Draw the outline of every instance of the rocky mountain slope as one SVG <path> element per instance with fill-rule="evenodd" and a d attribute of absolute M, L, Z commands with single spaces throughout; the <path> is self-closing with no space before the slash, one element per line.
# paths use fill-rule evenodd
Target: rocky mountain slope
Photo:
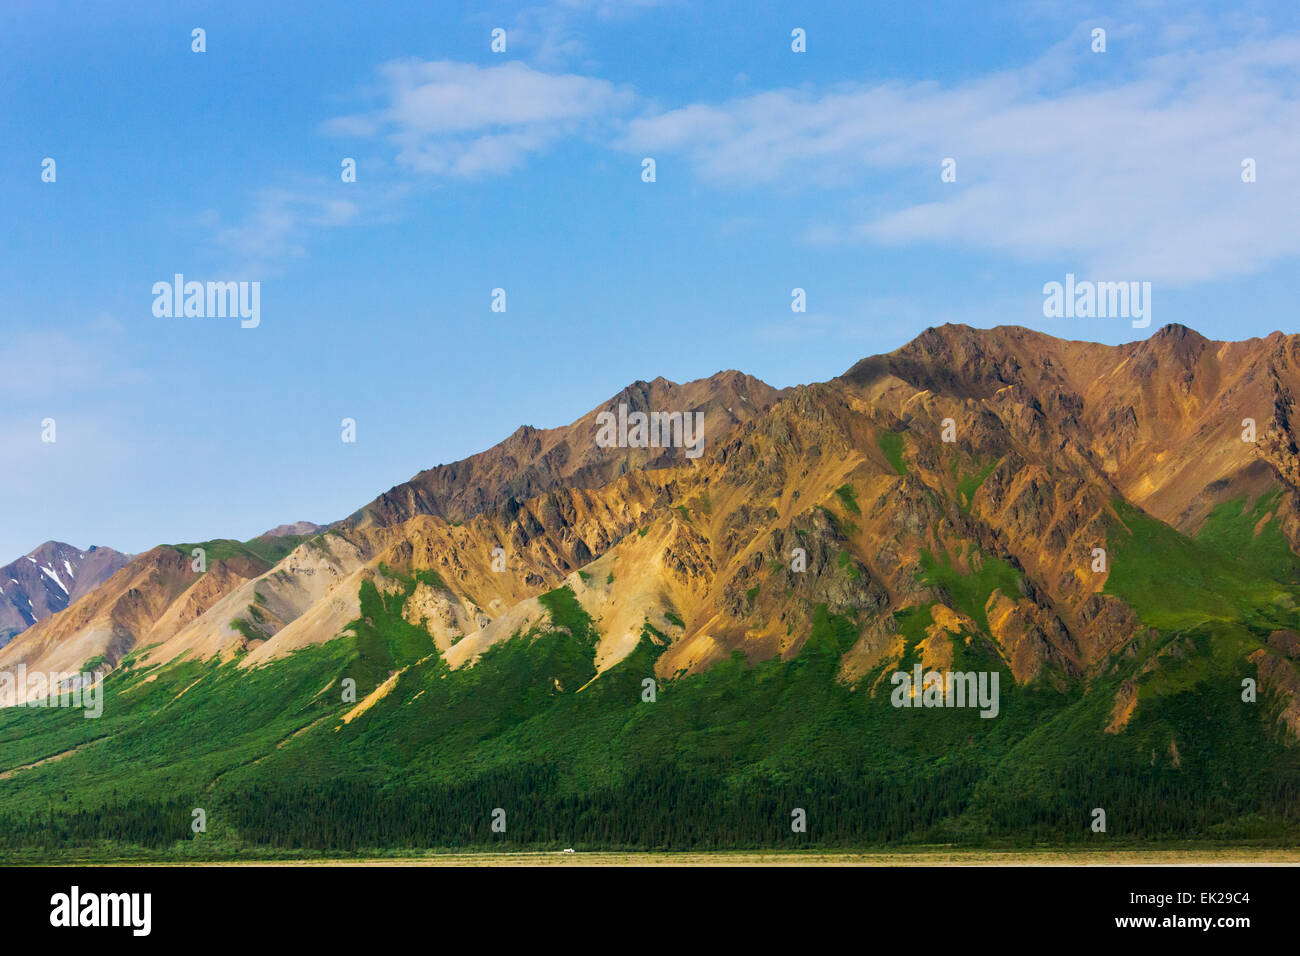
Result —
<path fill-rule="evenodd" d="M 82 660 L 97 657 L 114 664 L 133 647 L 157 645 L 152 657 L 164 661 L 191 651 L 235 653 L 258 648 L 268 637 L 277 636 L 271 647 L 289 649 L 332 636 L 356 614 L 358 580 L 372 575 L 390 547 L 405 541 L 404 525 L 421 516 L 438 515 L 445 534 L 485 560 L 465 564 L 489 569 L 492 549 L 527 531 L 530 512 L 521 512 L 519 494 L 555 489 L 562 500 L 630 471 L 652 471 L 670 465 L 678 448 L 597 447 L 593 439 L 597 414 L 625 406 L 631 411 L 667 410 L 702 415 L 707 444 L 767 409 L 779 392 L 737 371 L 724 373 L 681 385 L 662 379 L 634 383 L 571 425 L 545 430 L 523 427 L 490 451 L 426 471 L 375 500 L 270 573 L 264 542 L 281 553 L 312 535 L 296 525 L 277 529 L 231 552 L 227 541 L 203 572 L 192 571 L 188 545 L 158 548 L 140 557 L 75 613 L 41 628 L 0 658 L 0 668 L 20 663 L 48 670 L 75 671 Z M 518 565 L 522 579 L 495 574 L 475 583 L 474 593 L 496 608 L 535 594 L 546 582 L 553 582 L 609 545 L 616 531 L 609 527 L 593 530 L 591 541 L 537 542 L 540 564 Z M 496 522 L 484 519 L 453 533 L 448 523 L 479 515 L 488 508 L 504 509 Z M 571 534 L 563 525 L 555 525 L 557 535 Z"/>
<path fill-rule="evenodd" d="M 668 411 L 703 415 L 705 440 L 716 441 L 737 425 L 763 413 L 780 393 L 759 380 L 735 371 L 727 371 L 680 385 L 661 378 L 635 382 L 572 424 L 551 430 L 522 426 L 499 445 L 466 459 L 427 470 L 382 495 L 350 517 L 348 526 L 394 525 L 419 514 L 435 515 L 450 521 L 462 520 L 513 499 L 525 500 L 559 487 L 587 489 L 603 486 L 627 471 L 667 467 L 682 459 L 681 448 L 599 448 L 595 442 L 598 415 L 625 405 L 630 412 Z"/>
<path fill-rule="evenodd" d="M 131 557 L 109 548 L 93 546 L 84 550 L 60 542 L 48 541 L 26 555 L 0 569 L 0 647 L 37 621 L 56 613 L 90 592 L 128 562 Z"/>
<path fill-rule="evenodd" d="M 270 745 L 260 773 L 291 757 L 344 772 L 358 759 L 396 768 L 423 754 L 431 774 L 480 773 L 503 760 L 483 728 L 502 726 L 517 760 L 549 760 L 563 727 L 600 728 L 638 698 L 624 683 L 654 679 L 667 700 L 660 746 L 702 722 L 708 705 L 734 722 L 709 724 L 759 767 L 806 752 L 837 752 L 869 727 L 901 748 L 878 755 L 888 762 L 969 737 L 970 727 L 920 745 L 888 706 L 891 673 L 971 667 L 1005 674 L 1006 718 L 982 754 L 982 773 L 1005 773 L 1011 747 L 1038 768 L 1035 785 L 1119 760 L 1136 788 L 1152 773 L 1190 767 L 1192 737 L 1216 755 L 1203 772 L 1237 756 L 1288 767 L 1299 723 L 1300 463 L 1292 419 L 1300 374 L 1300 338 L 1280 334 L 1238 343 L 1214 343 L 1179 325 L 1120 347 L 1073 342 L 1018 328 L 942 326 L 887 355 L 861 360 L 838 379 L 779 392 L 734 371 L 691 383 L 639 382 L 562 429 L 522 429 L 486 453 L 424 472 L 320 533 L 158 548 L 137 558 L 88 595 L 0 650 L 0 665 L 70 671 L 100 659 L 126 700 L 145 700 L 145 681 L 179 692 L 149 708 L 198 707 L 233 721 L 220 696 L 299 674 L 302 695 L 236 736 L 240 754 Z M 707 442 L 697 459 L 676 448 L 600 447 L 597 415 L 623 404 L 635 411 L 702 411 Z M 750 737 L 745 700 L 762 701 L 787 722 Z M 624 766 L 649 759 L 642 738 L 626 739 Z M 1000 804 L 969 809 L 975 829 L 1008 810 Z M 355 680 L 359 699 L 328 703 L 345 676 Z M 1245 679 L 1259 683 L 1260 708 L 1240 709 Z M 202 780 L 217 765 L 196 756 L 189 770 Z M 1054 720 L 1068 724 L 1055 739 L 1034 737 Z M 794 696 L 764 697 L 777 686 L 802 687 Z M 616 760 L 583 749 L 577 762 Z M 208 561 L 196 571 L 191 554 L 200 546 Z"/>
<path fill-rule="evenodd" d="M 187 562 L 176 552 L 151 553 L 94 599 L 0 658 L 72 669 L 83 649 L 114 660 L 135 645 L 158 645 L 151 659 L 261 648 L 254 659 L 331 637 L 356 614 L 358 577 L 374 577 L 380 565 L 439 572 L 470 630 L 592 565 L 588 578 L 632 565 L 628 587 L 583 587 L 594 609 L 617 604 L 622 621 L 607 643 L 628 648 L 646 617 L 664 626 L 666 612 L 685 622 L 660 667 L 667 673 L 691 672 L 741 649 L 751 658 L 796 651 L 807 632 L 809 602 L 875 615 L 849 657 L 849 671 L 877 662 L 890 639 L 889 613 L 944 597 L 922 581 L 929 561 L 967 575 L 988 556 L 1019 580 L 976 613 L 1020 680 L 1034 678 L 1047 664 L 1069 678 L 1084 675 L 1140 629 L 1131 607 L 1103 592 L 1108 572 L 1092 572 L 1093 554 L 1121 522 L 1113 502 L 1121 498 L 1184 532 L 1194 532 L 1214 508 L 1240 497 L 1282 492 L 1271 514 L 1294 546 L 1299 529 L 1290 410 L 1297 379 L 1296 343 L 1281 335 L 1245 343 L 1215 344 L 1180 326 L 1168 326 L 1148 340 L 1117 348 L 1065 341 L 1014 327 L 981 331 L 950 325 L 928 332 L 895 353 L 858 363 L 838 380 L 779 393 L 749 377 L 729 372 L 690 384 L 637 383 L 571 425 L 549 430 L 522 429 L 488 452 L 425 472 L 387 493 L 271 570 L 250 559 L 217 561 L 197 591 Z M 704 410 L 709 441 L 703 457 L 688 462 L 679 449 L 598 448 L 595 415 L 621 403 L 636 409 Z M 796 546 L 807 554 L 807 571 L 790 570 Z M 496 547 L 509 556 L 502 571 L 491 570 Z M 1255 421 L 1256 442 L 1241 440 L 1246 419 Z M 108 597 L 117 591 L 131 595 L 129 611 Z M 492 642 L 492 629 L 471 644 Z"/>
<path fill-rule="evenodd" d="M 779 392 L 734 371 L 680 386 L 661 380 L 635 384 L 567 427 L 541 431 L 524 427 L 488 452 L 419 474 L 269 569 L 247 554 L 215 562 L 196 589 L 188 560 L 171 548 L 149 553 L 82 607 L 34 632 L 0 661 L 74 670 L 81 655 L 117 660 L 134 646 L 153 646 L 149 659 L 255 651 L 248 663 L 334 636 L 358 613 L 357 586 L 384 566 L 438 572 L 446 589 L 434 617 L 476 649 L 507 636 L 537 595 L 574 578 L 585 608 L 614 625 L 602 638 L 600 658 L 608 666 L 633 647 L 645 619 L 675 638 L 659 665 L 662 674 L 692 673 L 742 649 L 750 659 L 797 652 L 808 631 L 810 606 L 861 612 L 870 619 L 845 662 L 849 676 L 899 653 L 893 612 L 936 603 L 948 614 L 961 614 L 926 564 L 967 577 L 991 559 L 1010 582 L 964 618 L 994 640 L 1017 680 L 1032 680 L 1046 667 L 1068 679 L 1085 676 L 1141 630 L 1137 615 L 1118 597 L 1104 593 L 1107 571 L 1092 571 L 1093 554 L 1122 523 L 1113 502 L 1125 500 L 1184 532 L 1195 532 L 1213 508 L 1238 498 L 1281 493 L 1270 514 L 1294 546 L 1300 527 L 1290 410 L 1299 376 L 1295 341 L 1281 335 L 1244 343 L 1210 343 L 1186 328 L 1169 325 L 1148 340 L 1116 348 L 1061 340 L 1023 329 L 944 326 L 885 356 L 864 360 L 835 381 Z M 679 449 L 598 448 L 595 415 L 621 403 L 636 409 L 704 410 L 709 441 L 701 459 L 687 462 Z M 1257 441 L 1242 441 L 1244 419 L 1254 419 Z M 806 571 L 792 571 L 795 547 L 806 554 Z M 496 548 L 504 551 L 503 571 L 492 568 Z"/>

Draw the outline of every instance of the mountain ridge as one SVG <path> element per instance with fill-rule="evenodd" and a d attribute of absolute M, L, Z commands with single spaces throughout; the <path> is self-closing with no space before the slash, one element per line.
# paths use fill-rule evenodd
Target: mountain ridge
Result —
<path fill-rule="evenodd" d="M 455 551 L 451 530 L 468 522 L 480 537 L 459 544 L 480 553 L 477 572 L 425 555 L 427 565 L 474 594 L 495 594 L 489 601 L 513 604 L 544 587 L 553 587 L 616 544 L 606 528 L 580 533 L 571 523 L 576 492 L 615 489 L 615 511 L 628 505 L 611 474 L 663 472 L 654 489 L 659 505 L 642 496 L 642 511 L 699 496 L 691 470 L 712 469 L 724 476 L 778 430 L 780 442 L 825 456 L 826 447 L 837 447 L 842 457 L 825 463 L 819 488 L 786 488 L 780 520 L 789 525 L 800 493 L 826 495 L 856 471 L 880 493 L 867 517 L 879 523 L 877 539 L 891 542 L 883 553 L 859 555 L 876 611 L 917 597 L 910 570 L 900 573 L 885 556 L 898 557 L 889 524 L 901 503 L 944 528 L 944 519 L 921 500 L 946 481 L 932 456 L 920 455 L 915 463 L 930 473 L 921 483 L 897 482 L 877 445 L 889 434 L 906 446 L 915 426 L 939 431 L 938 403 L 957 401 L 948 411 L 962 416 L 961 403 L 988 403 L 955 446 L 973 460 L 1027 442 L 1057 459 L 1047 470 L 1004 464 L 985 473 L 990 526 L 968 532 L 1029 574 L 1030 596 L 1002 594 L 998 624 L 1027 632 L 1013 653 L 1025 677 L 1049 661 L 1078 677 L 1132 632 L 1137 620 L 1098 588 L 1071 590 L 1078 559 L 1062 562 L 1060 550 L 1083 529 L 1099 543 L 1116 520 L 1108 501 L 1117 496 L 1144 506 L 1166 503 L 1159 491 L 1149 495 L 1116 459 L 1132 447 L 1125 433 L 1084 443 L 1068 437 L 1054 449 L 1043 445 L 1042 426 L 1023 410 L 1106 434 L 1116 422 L 1127 424 L 1134 408 L 1086 415 L 1096 398 L 1070 390 L 1090 387 L 1071 365 L 1095 366 L 1101 355 L 1120 355 L 1106 380 L 1107 395 L 1126 397 L 1145 382 L 1117 384 L 1115 376 L 1149 377 L 1152 371 L 1186 369 L 1213 344 L 1183 326 L 1165 326 L 1147 340 L 1116 346 L 1071 342 L 1011 325 L 984 330 L 948 325 L 928 329 L 895 352 L 862 360 L 831 382 L 779 391 L 733 370 L 680 386 L 665 379 L 633 383 L 570 425 L 544 431 L 524 426 L 489 451 L 420 473 L 333 526 L 326 536 L 362 535 L 361 547 L 344 547 L 345 560 L 316 566 L 354 587 L 394 547 L 403 552 L 404 529 L 416 516 L 435 518 L 445 552 Z M 206 585 L 211 601 L 170 617 L 200 646 L 223 653 L 254 651 L 258 662 L 276 645 L 301 646 L 302 624 L 284 641 L 271 640 L 308 611 L 297 597 L 260 629 L 233 614 L 205 625 L 200 619 L 232 594 L 231 607 L 254 608 L 253 595 L 277 595 L 283 580 L 255 583 L 274 569 L 226 568 Z M 780 637 L 738 622 L 745 608 L 737 595 L 756 572 L 742 563 L 759 552 L 775 563 L 777 551 L 751 543 L 739 556 L 741 568 L 717 568 L 717 557 L 696 563 L 718 578 L 675 600 L 693 603 L 712 624 L 689 634 L 664 657 L 666 667 L 686 660 L 685 673 L 722 658 L 736 642 L 790 651 Z M 595 449 L 595 416 L 622 403 L 645 412 L 675 398 L 687 410 L 703 409 L 716 434 L 702 463 L 673 462 L 673 449 Z M 1181 514 L 1158 508 L 1155 516 L 1191 531 L 1212 509 L 1240 493 L 1260 491 L 1277 471 L 1241 453 L 1214 464 Z M 1028 492 L 1041 497 L 1049 482 L 1075 489 L 1067 501 L 1068 521 L 1023 522 L 1027 511 L 1012 514 L 1004 508 Z M 495 547 L 543 549 L 521 571 L 522 585 L 501 592 L 481 558 Z M 358 610 L 355 597 L 333 596 L 330 613 L 304 619 L 336 629 Z M 1009 533 L 1050 535 L 1056 557 L 997 541 Z M 718 548 L 717 528 L 690 527 L 683 519 L 671 533 L 693 539 L 695 550 Z M 149 632 L 167 653 L 184 653 L 188 640 L 152 621 Z M 491 616 L 475 600 L 461 600 L 461 624 Z M 818 535 L 854 552 L 838 527 L 817 525 Z M 1300 512 L 1292 489 L 1283 528 L 1294 536 Z M 641 595 L 642 608 L 664 623 L 658 598 Z M 745 496 L 771 484 L 764 476 L 746 475 Z M 905 545 L 911 561 L 942 539 Z M 868 639 L 850 658 L 876 659 Z M 1074 473 L 1064 486 L 1050 474 L 1057 466 Z M 1013 402 L 1015 414 L 1004 420 L 992 409 Z M 163 606 L 185 590 L 175 578 Z M 1286 336 L 1252 340 L 1279 349 Z M 738 541 L 723 534 L 722 547 L 733 550 Z M 876 421 L 862 433 L 863 412 Z M 898 391 L 905 386 L 922 389 L 910 397 Z M 1205 440 L 1224 440 L 1221 428 Z M 299 558 L 304 575 L 313 562 Z"/>
<path fill-rule="evenodd" d="M 417 514 L 436 514 L 449 520 L 462 520 L 513 497 L 526 498 L 566 483 L 575 487 L 594 487 L 608 482 L 624 469 L 657 467 L 672 460 L 672 449 L 624 449 L 612 454 L 594 455 L 590 440 L 583 441 L 585 448 L 575 448 L 575 436 L 594 436 L 596 416 L 626 403 L 630 410 L 648 412 L 652 407 L 684 412 L 704 412 L 706 434 L 722 434 L 755 410 L 765 407 L 780 391 L 736 370 L 725 370 L 706 378 L 678 384 L 660 376 L 651 381 L 636 380 L 571 424 L 543 430 L 524 424 L 496 446 L 458 461 L 431 468 L 390 489 L 342 521 L 343 526 L 398 523 Z M 465 486 L 476 481 L 476 491 Z"/>
<path fill-rule="evenodd" d="M 704 813 L 682 829 L 662 822 L 663 800 L 646 805 L 641 780 L 666 799 L 726 808 L 733 839 L 750 839 L 756 793 L 817 804 L 842 841 L 869 838 L 856 821 L 835 814 L 867 793 L 899 823 L 870 830 L 870 839 L 1070 839 L 1083 792 L 1098 786 L 1141 834 L 1298 834 L 1286 795 L 1300 769 L 1300 520 L 1300 471 L 1292 423 L 1300 360 L 1296 335 L 1218 344 L 1176 327 L 1123 347 L 1071 342 L 1024 329 L 940 326 L 829 381 L 776 390 L 744 378 L 634 384 L 566 427 L 520 430 L 476 459 L 430 469 L 325 530 L 290 537 L 158 546 L 89 594 L 0 650 L 0 668 L 76 669 L 89 660 L 104 668 L 111 723 L 96 735 L 56 713 L 0 711 L 0 767 L 25 768 L 56 753 L 70 756 L 0 781 L 0 793 L 37 813 L 46 794 L 73 781 L 118 833 L 114 765 L 129 754 L 151 754 L 132 779 L 217 801 L 256 845 L 371 845 L 394 837 L 366 823 L 398 793 L 420 805 L 497 807 L 505 791 L 601 844 L 587 820 L 606 820 L 635 845 L 689 845 L 718 821 Z M 708 440 L 699 458 L 596 444 L 596 415 L 622 402 L 653 412 L 669 399 L 705 414 Z M 890 677 L 914 670 L 998 674 L 1002 697 L 997 721 L 969 712 L 895 710 Z M 455 825 L 403 823 L 424 838 L 458 844 L 473 825 L 457 815 Z M 222 735 L 192 741 L 169 727 L 220 725 Z M 41 819 L 25 816 L 15 832 L 43 832 Z M 680 781 L 704 781 L 705 792 L 677 792 Z M 901 794 L 886 779 L 920 781 Z"/>

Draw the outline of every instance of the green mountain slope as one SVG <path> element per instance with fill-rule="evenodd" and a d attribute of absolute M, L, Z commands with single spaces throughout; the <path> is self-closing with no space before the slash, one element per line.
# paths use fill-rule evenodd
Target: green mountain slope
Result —
<path fill-rule="evenodd" d="M 364 585 L 361 615 L 348 635 L 257 669 L 194 662 L 144 670 L 130 660 L 107 678 L 104 717 L 86 721 L 78 710 L 0 711 L 0 766 L 14 767 L 73 752 L 0 780 L 0 845 L 17 854 L 213 856 L 519 845 L 652 848 L 869 845 L 920 842 L 1007 844 L 1204 839 L 1288 842 L 1300 837 L 1300 751 L 1284 742 L 1276 726 L 1276 701 L 1241 702 L 1241 679 L 1255 676 L 1244 652 L 1264 645 L 1270 628 L 1296 625 L 1294 564 L 1280 558 L 1270 531 L 1240 536 L 1260 515 L 1239 505 L 1219 511 L 1198 538 L 1187 538 L 1127 507 L 1120 512 L 1131 537 L 1112 548 L 1109 586 L 1159 629 L 1139 654 L 1117 658 L 1092 682 L 1057 691 L 1048 679 L 1017 687 L 984 634 L 957 641 L 952 669 L 1000 671 L 1000 718 L 986 721 L 974 710 L 893 708 L 884 667 L 851 687 L 837 678 L 841 657 L 858 633 L 853 620 L 815 608 L 813 633 L 795 658 L 748 664 L 740 654 L 704 673 L 658 684 L 653 703 L 642 698 L 666 639 L 647 625 L 637 651 L 597 678 L 593 624 L 565 587 L 543 596 L 550 624 L 489 649 L 474 667 L 450 670 L 427 633 L 401 616 L 417 579 L 390 572 L 400 586 L 386 594 Z M 978 609 L 1008 573 L 994 562 L 964 579 L 933 558 L 926 566 L 965 608 Z M 1106 733 L 1117 688 L 1135 678 L 1144 702 L 1122 734 Z M 341 683 L 351 677 L 359 700 L 394 676 L 387 693 L 347 723 Z M 898 667 L 909 670 L 929 612 L 898 621 L 907 649 Z M 1095 807 L 1107 810 L 1108 833 L 1089 831 Z M 189 828 L 194 807 L 206 811 L 206 833 Z M 794 809 L 807 811 L 807 833 L 791 831 Z M 493 832 L 492 813 L 505 810 L 506 832 Z"/>

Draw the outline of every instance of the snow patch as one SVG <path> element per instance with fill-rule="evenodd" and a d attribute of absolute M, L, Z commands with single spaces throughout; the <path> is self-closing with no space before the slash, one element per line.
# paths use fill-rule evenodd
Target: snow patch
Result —
<path fill-rule="evenodd" d="M 69 594 L 68 588 L 63 584 L 57 575 L 51 568 L 41 567 L 41 571 L 48 576 L 67 594 Z"/>

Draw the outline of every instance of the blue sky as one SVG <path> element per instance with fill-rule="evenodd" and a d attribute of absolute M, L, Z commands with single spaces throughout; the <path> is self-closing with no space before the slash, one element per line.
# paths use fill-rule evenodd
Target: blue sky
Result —
<path fill-rule="evenodd" d="M 522 424 L 566 424 L 637 378 L 685 381 L 735 367 L 779 386 L 832 378 L 863 356 L 894 349 L 931 324 L 1025 325 L 1068 337 L 1122 343 L 1176 321 L 1225 340 L 1295 330 L 1295 273 L 1300 244 L 1300 28 L 1294 3 L 1129 3 L 881 4 L 561 0 L 533 3 L 69 3 L 8 0 L 0 10 L 0 442 L 0 562 L 51 538 L 136 552 L 162 542 L 252 536 L 282 521 L 338 519 L 419 470 L 487 448 Z M 1152 326 L 1138 331 L 1125 318 L 1044 319 L 1042 285 L 1070 272 L 1087 279 L 1152 282 Z M 180 272 L 189 279 L 261 282 L 261 325 L 249 330 L 230 318 L 155 318 L 151 286 Z M 791 313 L 792 288 L 807 289 L 807 313 Z M 340 441 L 342 418 L 357 420 L 357 443 Z M 342 158 L 356 158 L 357 183 L 341 182 Z M 507 312 L 490 311 L 492 289 L 506 289 Z M 957 160 L 957 182 L 940 182 L 944 158 Z M 1257 182 L 1240 181 L 1244 157 L 1257 161 Z M 657 182 L 641 181 L 642 158 L 655 158 Z M 806 30 L 807 53 L 791 51 L 793 28 Z M 206 53 L 191 52 L 193 28 L 206 30 Z M 495 27 L 506 30 L 506 53 L 489 49 Z M 43 158 L 56 160 L 56 182 L 41 181 Z M 56 442 L 41 442 L 43 419 L 56 420 Z M 1091 52 L 1096 27 L 1106 29 L 1106 52 Z"/>

